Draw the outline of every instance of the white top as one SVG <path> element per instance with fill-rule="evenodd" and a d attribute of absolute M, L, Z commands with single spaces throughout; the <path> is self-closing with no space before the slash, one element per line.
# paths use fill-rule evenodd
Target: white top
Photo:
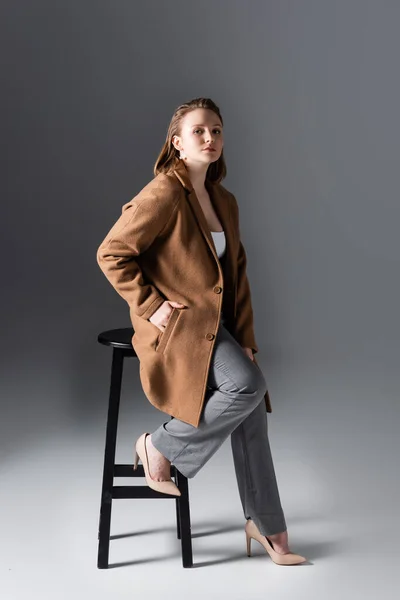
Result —
<path fill-rule="evenodd" d="M 211 231 L 211 232 L 216 249 L 218 257 L 220 258 L 224 253 L 226 248 L 226 241 L 224 231 L 218 232 L 220 231 Z"/>

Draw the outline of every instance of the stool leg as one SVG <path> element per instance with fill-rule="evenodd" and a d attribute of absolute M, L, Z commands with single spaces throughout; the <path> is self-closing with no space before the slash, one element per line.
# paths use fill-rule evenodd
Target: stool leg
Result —
<path fill-rule="evenodd" d="M 117 434 L 118 419 L 123 368 L 123 361 L 124 355 L 122 350 L 114 348 L 113 351 L 109 400 L 106 434 L 102 488 L 98 537 L 98 561 L 97 565 L 99 569 L 106 569 L 109 565 L 109 551 L 112 499 L 114 476 L 115 455 Z"/>
<path fill-rule="evenodd" d="M 181 539 L 180 519 L 180 504 L 178 496 L 175 501 L 176 505 L 176 514 L 177 534 L 177 539 Z M 176 474 L 176 470 L 174 466 L 172 466 L 172 470 L 174 474 Z M 170 421 L 175 417 L 171 416 Z"/>
<path fill-rule="evenodd" d="M 177 515 L 179 522 L 179 528 L 178 530 L 180 534 L 182 555 L 183 568 L 188 568 L 193 566 L 192 540 L 191 535 L 190 510 L 189 505 L 189 498 L 188 481 L 186 477 L 180 473 L 175 466 L 176 481 L 175 482 L 181 492 L 181 496 L 176 501 L 179 506 L 177 510 Z"/>
<path fill-rule="evenodd" d="M 176 503 L 176 513 L 177 531 L 177 538 L 180 539 L 181 539 L 180 519 L 180 504 L 178 496 L 175 501 Z"/>

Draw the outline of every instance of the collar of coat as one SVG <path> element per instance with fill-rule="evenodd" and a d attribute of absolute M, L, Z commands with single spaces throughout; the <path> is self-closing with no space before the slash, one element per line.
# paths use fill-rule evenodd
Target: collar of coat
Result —
<path fill-rule="evenodd" d="M 225 235 L 226 245 L 226 251 L 223 258 L 224 264 L 226 264 L 225 273 L 225 287 L 230 289 L 232 285 L 232 274 L 233 249 L 235 246 L 235 229 L 231 214 L 232 194 L 223 186 L 219 183 L 215 183 L 205 180 L 205 186 L 209 194 L 214 209 L 222 226 Z M 181 159 L 173 169 L 173 174 L 184 188 L 187 199 L 190 204 L 195 217 L 202 232 L 218 265 L 221 264 L 216 250 L 213 238 L 202 208 L 196 194 L 190 179 L 188 171 L 184 162 Z"/>

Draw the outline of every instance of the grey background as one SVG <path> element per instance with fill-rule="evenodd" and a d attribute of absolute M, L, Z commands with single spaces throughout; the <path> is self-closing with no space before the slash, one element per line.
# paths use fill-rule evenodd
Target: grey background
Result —
<path fill-rule="evenodd" d="M 321 597 L 317 581 L 349 599 L 355 590 L 364 598 L 377 596 L 365 570 L 375 562 L 370 536 L 386 545 L 398 535 L 396 458 L 399 455 L 399 79 L 398 74 L 400 4 L 394 0 L 1 2 L 2 223 L 1 467 L 3 477 L 4 532 L 10 536 L 4 568 L 11 599 L 19 598 L 25 581 L 37 582 L 37 597 L 54 597 L 50 579 L 47 588 L 38 574 L 49 560 L 47 540 L 35 563 L 33 541 L 55 535 L 60 522 L 77 532 L 66 546 L 65 531 L 59 532 L 61 546 L 70 551 L 71 564 L 79 559 L 81 577 L 91 591 L 106 592 L 95 568 L 98 509 L 111 352 L 96 343 L 98 332 L 116 327 L 130 326 L 128 306 L 111 287 L 96 264 L 95 251 L 123 207 L 153 177 L 152 170 L 175 106 L 196 96 L 210 96 L 220 107 L 225 123 L 225 153 L 229 176 L 222 183 L 236 195 L 240 207 L 242 238 L 250 261 L 248 267 L 255 314 L 258 359 L 268 381 L 273 413 L 267 418 L 283 503 L 293 540 L 299 526 L 297 550 L 316 561 L 303 585 L 308 597 Z M 124 460 L 132 460 L 133 440 L 168 418 L 152 407 L 141 392 L 137 365 L 132 362 L 125 371 L 121 425 Z M 218 502 L 211 507 L 224 511 L 232 503 L 241 518 L 228 442 L 192 485 L 194 524 L 206 504 L 205 481 L 218 482 L 217 471 L 227 477 Z M 232 579 L 231 597 L 259 597 L 256 577 L 248 580 L 249 562 L 240 562 L 244 571 L 239 583 Z M 131 592 L 137 568 L 113 570 L 121 594 Z M 208 570 L 199 569 L 187 590 L 201 594 Z M 77 511 L 70 513 L 78 498 L 85 498 L 87 519 L 80 522 Z M 388 586 L 392 576 L 390 547 L 385 564 L 379 566 Z M 53 572 L 65 573 L 65 555 L 61 551 Z M 260 573 L 274 565 L 265 558 L 257 563 Z M 244 555 L 244 532 L 240 531 L 237 556 Z M 233 576 L 235 561 L 220 565 Z M 174 560 L 178 574 L 183 576 L 178 550 Z M 132 555 L 132 545 L 121 550 L 121 558 Z M 52 528 L 48 517 L 59 500 Z M 63 590 L 71 593 L 79 573 Z M 340 586 L 345 572 L 347 597 Z M 232 485 L 232 499 L 227 499 L 226 486 Z M 31 541 L 21 543 L 28 527 Z M 127 517 L 121 518 L 121 531 L 126 529 Z M 173 526 L 174 512 L 164 518 Z M 354 551 L 343 563 L 343 552 Z M 162 562 L 148 568 L 164 569 Z M 149 548 L 154 548 L 155 537 L 151 536 Z"/>

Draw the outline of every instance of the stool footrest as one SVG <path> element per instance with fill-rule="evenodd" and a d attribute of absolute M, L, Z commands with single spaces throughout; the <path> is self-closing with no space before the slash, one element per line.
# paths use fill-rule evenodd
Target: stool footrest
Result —
<path fill-rule="evenodd" d="M 142 464 L 138 464 L 137 470 L 133 470 L 133 464 L 115 464 L 113 473 L 114 477 L 145 477 L 144 468 Z M 176 471 L 175 466 L 171 465 L 171 476 L 176 476 Z"/>
<path fill-rule="evenodd" d="M 115 499 L 149 499 L 153 498 L 172 499 L 179 500 L 180 497 L 175 496 L 158 492 L 147 486 L 138 486 L 135 485 L 131 486 L 113 486 L 112 491 L 112 498 Z"/>

